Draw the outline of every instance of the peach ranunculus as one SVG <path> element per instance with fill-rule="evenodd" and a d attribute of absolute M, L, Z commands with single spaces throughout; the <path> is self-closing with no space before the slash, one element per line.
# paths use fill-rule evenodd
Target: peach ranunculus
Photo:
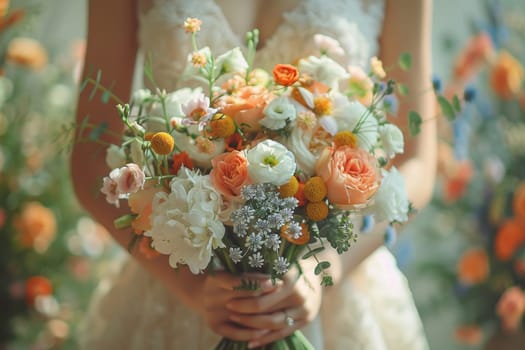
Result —
<path fill-rule="evenodd" d="M 377 160 L 365 150 L 359 148 L 355 149 L 349 146 L 343 146 L 335 148 L 329 146 L 322 152 L 316 164 L 316 172 L 324 181 L 327 187 L 328 192 L 327 196 L 331 203 L 342 208 L 354 205 L 365 204 L 378 189 L 380 180 L 380 173 L 377 166 Z"/>
<path fill-rule="evenodd" d="M 467 285 L 474 285 L 482 282 L 486 280 L 489 274 L 489 263 L 488 256 L 485 250 L 480 248 L 473 248 L 465 252 L 460 259 L 457 266 L 458 277 L 461 282 Z"/>
<path fill-rule="evenodd" d="M 273 70 L 273 76 L 276 83 L 285 86 L 290 86 L 294 84 L 299 78 L 299 71 L 295 66 L 287 64 L 276 64 Z"/>
<path fill-rule="evenodd" d="M 500 298 L 496 306 L 496 311 L 501 321 L 503 330 L 511 332 L 517 330 L 521 322 L 521 320 L 525 312 L 525 294 L 519 286 L 514 286 L 507 289 Z"/>
<path fill-rule="evenodd" d="M 482 331 L 480 327 L 475 325 L 464 325 L 457 328 L 454 333 L 456 341 L 462 344 L 472 346 L 476 346 L 480 344 L 482 340 L 483 336 Z"/>
<path fill-rule="evenodd" d="M 503 261 L 507 261 L 511 259 L 516 251 L 525 243 L 525 225 L 517 220 L 515 219 L 509 219 L 502 224 L 497 232 L 494 244 L 495 254 L 497 258 Z"/>
<path fill-rule="evenodd" d="M 38 202 L 29 202 L 24 205 L 20 214 L 14 219 L 14 227 L 19 232 L 21 244 L 27 248 L 31 247 L 42 253 L 46 251 L 56 234 L 57 226 L 55 215 L 53 211 Z"/>
<path fill-rule="evenodd" d="M 152 204 L 154 196 L 159 192 L 167 190 L 162 186 L 156 185 L 156 181 L 150 181 L 145 184 L 144 189 L 138 191 L 130 195 L 128 199 L 128 204 L 132 213 L 137 214 L 131 225 L 136 234 L 141 234 L 145 231 L 151 229 L 151 224 Z"/>
<path fill-rule="evenodd" d="M 455 78 L 464 81 L 470 80 L 487 60 L 492 54 L 494 50 L 490 36 L 486 32 L 482 32 L 471 38 L 464 50 L 457 58 L 454 65 L 453 72 Z"/>
<path fill-rule="evenodd" d="M 523 181 L 518 187 L 515 192 L 514 194 L 513 203 L 513 207 L 514 215 L 521 220 L 525 222 L 525 181 Z"/>
<path fill-rule="evenodd" d="M 25 66 L 34 70 L 41 70 L 47 65 L 48 57 L 46 50 L 39 42 L 34 39 L 28 38 L 20 37 L 12 40 L 8 45 L 6 57 L 8 61 L 23 66 Z"/>
<path fill-rule="evenodd" d="M 498 96 L 505 99 L 509 99 L 518 93 L 521 89 L 525 73 L 523 66 L 507 51 L 501 51 L 491 68 L 490 75 L 490 81 L 492 88 Z"/>
<path fill-rule="evenodd" d="M 233 152 L 224 153 L 217 156 L 212 160 L 212 165 L 213 167 L 210 173 L 210 179 L 214 187 L 228 200 L 234 199 L 240 195 L 241 189 L 244 185 L 251 183 L 248 173 L 248 162 L 243 152 L 237 151 L 231 151 Z"/>
<path fill-rule="evenodd" d="M 244 86 L 235 91 L 232 95 L 227 95 L 219 99 L 215 107 L 220 108 L 222 113 L 233 118 L 237 125 L 245 131 L 250 133 L 259 131 L 261 127 L 259 122 L 264 116 L 263 112 L 266 106 L 275 96 L 264 87 L 258 86 Z"/>

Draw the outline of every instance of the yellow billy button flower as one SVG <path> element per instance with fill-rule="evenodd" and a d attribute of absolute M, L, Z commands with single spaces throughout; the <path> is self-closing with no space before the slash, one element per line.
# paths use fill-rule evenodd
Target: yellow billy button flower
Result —
<path fill-rule="evenodd" d="M 324 96 L 319 96 L 314 98 L 314 112 L 319 116 L 328 115 L 332 114 L 332 102 L 328 97 Z"/>
<path fill-rule="evenodd" d="M 326 197 L 327 193 L 327 189 L 325 184 L 321 177 L 315 176 L 308 180 L 305 184 L 303 191 L 305 198 L 310 202 L 320 202 Z"/>
<path fill-rule="evenodd" d="M 308 227 L 305 223 L 301 223 L 300 225 L 301 229 L 301 235 L 297 237 L 292 234 L 290 229 L 290 225 L 288 224 L 283 225 L 280 230 L 281 236 L 284 239 L 291 243 L 298 245 L 303 245 L 309 242 L 310 238 L 310 233 Z"/>
<path fill-rule="evenodd" d="M 328 215 L 329 211 L 328 205 L 323 201 L 319 201 L 321 202 L 311 202 L 306 205 L 306 213 L 308 218 L 313 221 L 320 221 L 326 219 Z"/>
<path fill-rule="evenodd" d="M 229 116 L 221 113 L 216 113 L 212 118 L 209 123 L 209 130 L 208 132 L 209 136 L 217 138 L 225 138 L 229 137 L 235 133 L 236 129 L 235 123 L 233 119 Z"/>
<path fill-rule="evenodd" d="M 349 131 L 342 131 L 340 132 L 339 132 L 335 135 L 333 140 L 336 147 L 347 146 L 349 146 L 353 148 L 356 148 L 358 141 L 356 134 L 353 133 Z"/>
<path fill-rule="evenodd" d="M 283 198 L 296 196 L 295 195 L 299 188 L 299 183 L 296 177 L 292 175 L 289 182 L 279 187 L 280 196 Z"/>
<path fill-rule="evenodd" d="M 169 133 L 163 132 L 157 132 L 152 136 L 151 141 L 151 146 L 154 152 L 160 155 L 167 155 L 172 152 L 173 148 L 174 148 L 175 144 L 173 137 Z"/>
<path fill-rule="evenodd" d="M 144 140 L 149 141 L 151 141 L 152 137 L 153 139 L 154 133 L 152 132 L 147 132 L 144 136 Z"/>

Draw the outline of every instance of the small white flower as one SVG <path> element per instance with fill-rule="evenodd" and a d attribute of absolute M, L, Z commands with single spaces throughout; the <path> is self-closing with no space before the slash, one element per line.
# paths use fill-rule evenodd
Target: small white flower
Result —
<path fill-rule="evenodd" d="M 205 74 L 205 70 L 200 67 L 195 66 L 193 62 L 193 57 L 196 53 L 202 57 L 204 57 L 206 62 L 210 62 L 212 56 L 211 51 L 209 47 L 204 47 L 196 52 L 189 53 L 187 57 L 187 61 L 185 69 L 183 73 L 183 77 L 187 79 L 194 79 L 201 80 L 206 82 L 208 78 Z"/>
<path fill-rule="evenodd" d="M 108 167 L 112 169 L 121 167 L 125 165 L 126 163 L 126 155 L 123 149 L 116 145 L 112 144 L 106 149 L 106 155 L 105 160 Z"/>
<path fill-rule="evenodd" d="M 281 256 L 282 257 L 278 257 L 274 262 L 274 267 L 273 267 L 275 271 L 278 275 L 284 275 L 288 270 L 290 265 L 286 258 Z"/>
<path fill-rule="evenodd" d="M 383 169 L 383 178 L 380 187 L 374 197 L 374 204 L 372 208 L 376 221 L 381 221 L 386 220 L 390 222 L 394 221 L 403 222 L 408 220 L 409 200 L 408 200 L 404 177 L 399 172 L 394 166 L 389 172 Z"/>
<path fill-rule="evenodd" d="M 326 56 L 317 57 L 313 56 L 310 56 L 306 59 L 304 59 L 299 62 L 299 71 L 303 74 L 308 74 L 315 80 L 325 84 L 333 89 L 337 89 L 340 80 L 348 78 L 348 73 L 341 65 Z"/>
<path fill-rule="evenodd" d="M 296 116 L 296 110 L 294 106 L 287 97 L 280 97 L 275 99 L 274 99 L 268 104 L 264 110 L 265 117 L 261 121 L 260 119 L 260 124 L 269 129 L 276 130 L 283 129 L 286 125 L 287 122 L 291 122 L 295 120 Z"/>
<path fill-rule="evenodd" d="M 254 183 L 270 183 L 279 186 L 287 183 L 296 170 L 296 165 L 294 156 L 284 145 L 272 140 L 266 140 L 261 142 L 247 152 L 248 168 L 248 174 Z"/>
<path fill-rule="evenodd" d="M 231 259 L 234 263 L 238 263 L 242 260 L 243 254 L 242 249 L 238 247 L 230 247 L 229 252 L 229 254 Z"/>
<path fill-rule="evenodd" d="M 152 96 L 152 94 L 150 90 L 148 89 L 138 89 L 133 93 L 133 97 L 132 98 L 134 103 L 139 105 L 144 104 L 146 100 L 150 99 Z"/>
<path fill-rule="evenodd" d="M 237 47 L 217 57 L 215 61 L 215 66 L 216 76 L 229 73 L 239 73 L 244 72 L 248 69 L 248 64 L 241 51 L 239 47 Z"/>
<path fill-rule="evenodd" d="M 264 259 L 261 253 L 260 252 L 256 252 L 256 253 L 248 257 L 248 263 L 251 267 L 256 268 L 262 268 L 264 264 Z"/>
<path fill-rule="evenodd" d="M 381 142 L 384 150 L 389 158 L 393 158 L 397 154 L 402 154 L 404 151 L 404 140 L 403 135 L 400 129 L 396 126 L 392 124 L 386 124 L 379 127 L 379 133 Z"/>

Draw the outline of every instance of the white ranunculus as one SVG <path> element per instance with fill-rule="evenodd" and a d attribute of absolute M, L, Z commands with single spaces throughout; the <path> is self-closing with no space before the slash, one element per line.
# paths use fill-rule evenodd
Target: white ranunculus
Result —
<path fill-rule="evenodd" d="M 239 47 L 237 47 L 219 56 L 215 60 L 215 72 L 216 76 L 224 74 L 233 73 L 239 73 L 244 72 L 248 69 L 248 64 L 246 60 Z"/>
<path fill-rule="evenodd" d="M 368 109 L 368 108 L 356 101 L 351 101 L 338 99 L 337 98 L 333 114 L 338 125 L 338 131 L 343 131 L 345 130 L 353 132 L 358 136 L 358 140 L 359 146 L 365 149 L 370 150 L 376 145 L 378 137 L 378 123 L 376 119 Z"/>
<path fill-rule="evenodd" d="M 264 114 L 265 116 L 259 123 L 268 129 L 277 130 L 284 128 L 286 125 L 287 121 L 290 122 L 294 121 L 296 117 L 296 110 L 294 106 L 287 97 L 281 97 L 274 99 L 268 104 L 264 110 Z"/>
<path fill-rule="evenodd" d="M 290 151 L 294 154 L 296 162 L 296 166 L 302 171 L 309 177 L 315 175 L 315 165 L 318 158 L 310 151 L 309 146 L 311 139 L 312 141 L 313 130 L 304 130 L 297 127 L 293 127 L 290 136 L 286 140 L 286 144 Z"/>
<path fill-rule="evenodd" d="M 105 159 L 106 163 L 110 169 L 120 168 L 126 164 L 126 156 L 124 150 L 118 146 L 113 144 L 111 144 L 106 150 L 106 155 Z"/>
<path fill-rule="evenodd" d="M 208 175 L 202 175 L 182 167 L 180 172 L 170 183 L 171 193 L 158 192 L 155 196 L 152 207 L 152 228 L 143 234 L 152 238 L 152 246 L 158 251 L 163 254 L 169 255 L 169 263 L 174 269 L 180 264 L 187 265 L 193 274 L 202 272 L 209 265 L 214 249 L 225 246 L 222 240 L 225 232 L 225 228 L 219 217 L 222 204 L 221 195 L 213 188 Z"/>
<path fill-rule="evenodd" d="M 338 84 L 340 80 L 348 78 L 348 73 L 343 67 L 333 60 L 326 56 L 317 57 L 313 56 L 309 56 L 309 57 L 300 61 L 298 69 L 303 74 L 308 74 L 315 80 L 325 84 L 333 89 L 338 89 Z"/>
<path fill-rule="evenodd" d="M 385 220 L 389 222 L 396 221 L 403 222 L 408 220 L 409 201 L 407 195 L 406 187 L 404 178 L 394 166 L 390 171 L 383 170 L 383 177 L 382 182 L 378 190 L 374 196 L 374 204 L 371 209 L 372 209 L 377 222 Z"/>
<path fill-rule="evenodd" d="M 266 140 L 261 142 L 247 152 L 248 168 L 248 174 L 254 183 L 271 183 L 278 186 L 282 185 L 288 182 L 295 172 L 296 166 L 294 155 L 284 145 L 272 140 Z"/>
<path fill-rule="evenodd" d="M 397 154 L 402 154 L 404 151 L 404 140 L 403 135 L 400 129 L 396 126 L 392 124 L 386 124 L 379 127 L 379 133 L 381 142 L 384 150 L 386 154 L 389 158 L 393 158 Z"/>

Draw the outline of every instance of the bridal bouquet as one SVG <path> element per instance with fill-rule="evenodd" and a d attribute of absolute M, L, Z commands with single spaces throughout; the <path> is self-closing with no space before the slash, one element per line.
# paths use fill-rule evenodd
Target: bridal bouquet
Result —
<path fill-rule="evenodd" d="M 387 162 L 405 149 L 402 132 L 387 120 L 386 115 L 395 111 L 394 81 L 387 81 L 380 61 L 373 57 L 370 74 L 357 67 L 344 68 L 330 57 L 331 53 L 342 49 L 334 39 L 320 35 L 313 37 L 319 48 L 319 54 L 303 58 L 292 64 L 277 62 L 271 72 L 253 66 L 258 36 L 257 30 L 248 33 L 246 56 L 237 47 L 216 57 L 209 48 L 197 46 L 197 36 L 201 23 L 197 18 L 187 18 L 183 28 L 191 35 L 194 51 L 190 53 L 184 75 L 188 85 L 175 91 L 135 91 L 129 104 L 117 105 L 125 128 L 123 143 L 108 147 L 107 160 L 112 170 L 103 180 L 102 192 L 109 203 L 119 206 L 122 199 L 129 205 L 130 214 L 115 220 L 116 227 L 132 226 L 136 234 L 134 239 L 162 254 L 169 255 L 169 262 L 173 269 L 185 264 L 195 275 L 215 266 L 217 262 L 230 273 L 263 272 L 277 280 L 302 259 L 318 258 L 315 273 L 321 276 L 323 285 L 333 284 L 328 273 L 329 263 L 317 257 L 325 249 L 334 249 L 339 253 L 345 252 L 356 238 L 354 218 L 373 214 L 377 220 L 386 220 L 392 223 L 406 221 L 410 208 L 402 176 L 395 168 L 386 169 Z M 285 348 L 308 349 L 312 346 L 297 332 L 279 342 Z M 217 347 L 221 349 L 233 348 L 235 341 L 224 339 Z M 258 288 L 247 280 L 240 288 Z"/>

